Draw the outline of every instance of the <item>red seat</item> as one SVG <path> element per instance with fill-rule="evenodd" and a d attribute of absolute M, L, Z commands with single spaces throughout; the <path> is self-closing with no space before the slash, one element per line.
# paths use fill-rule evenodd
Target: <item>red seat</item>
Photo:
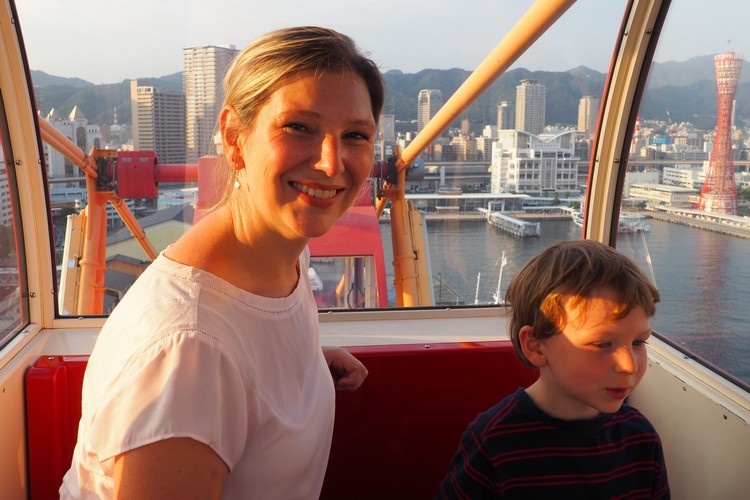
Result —
<path fill-rule="evenodd" d="M 59 499 L 58 490 L 65 472 L 69 469 L 74 448 L 76 443 L 78 424 L 81 414 L 81 393 L 83 377 L 88 356 L 41 356 L 26 372 L 26 393 L 27 431 L 30 498 L 34 500 Z"/>
<path fill-rule="evenodd" d="M 488 408 L 519 386 L 529 386 L 537 375 L 518 361 L 508 340 L 478 343 L 453 343 L 356 347 L 348 348 L 368 367 L 369 377 L 357 392 L 337 392 L 336 419 L 330 460 L 321 498 L 328 499 L 353 498 L 431 498 L 445 473 L 462 431 L 477 413 Z M 76 440 L 81 408 L 81 387 L 88 356 L 42 356 L 27 371 L 26 382 L 30 495 L 32 500 L 57 499 L 62 477 L 69 467 Z"/>
<path fill-rule="evenodd" d="M 321 499 L 403 499 L 432 498 L 448 468 L 449 462 L 467 425 L 478 413 L 487 409 L 520 386 L 529 386 L 538 374 L 518 361 L 509 340 L 478 343 L 451 343 L 383 346 L 348 349 L 368 366 L 369 376 L 357 392 L 337 392 L 336 417 L 331 455 Z"/>

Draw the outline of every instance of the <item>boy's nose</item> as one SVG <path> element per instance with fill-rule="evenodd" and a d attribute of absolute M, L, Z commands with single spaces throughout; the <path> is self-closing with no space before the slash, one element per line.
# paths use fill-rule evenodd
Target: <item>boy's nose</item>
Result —
<path fill-rule="evenodd" d="M 325 135 L 320 146 L 320 156 L 318 160 L 315 164 L 315 168 L 324 172 L 325 172 L 328 177 L 333 177 L 335 176 L 344 170 L 343 160 L 341 155 L 340 146 L 336 138 L 330 135 Z"/>
<path fill-rule="evenodd" d="M 625 347 L 618 350 L 615 355 L 615 370 L 620 373 L 634 373 L 637 368 L 637 361 L 632 351 L 629 347 Z"/>

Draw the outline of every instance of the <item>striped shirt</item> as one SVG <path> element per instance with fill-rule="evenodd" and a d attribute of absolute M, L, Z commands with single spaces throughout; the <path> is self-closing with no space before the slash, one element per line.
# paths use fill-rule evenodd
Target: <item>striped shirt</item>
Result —
<path fill-rule="evenodd" d="M 522 499 L 670 499 L 670 494 L 660 438 L 650 422 L 635 408 L 624 405 L 615 414 L 604 414 L 589 420 L 566 421 L 551 417 L 536 407 L 522 387 L 492 408 L 476 417 L 463 435 L 435 499 L 517 498 Z"/>

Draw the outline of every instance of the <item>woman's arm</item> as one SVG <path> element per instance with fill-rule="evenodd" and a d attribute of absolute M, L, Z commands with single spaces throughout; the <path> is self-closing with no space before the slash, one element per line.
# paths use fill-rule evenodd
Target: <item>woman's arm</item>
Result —
<path fill-rule="evenodd" d="M 188 499 L 217 499 L 221 497 L 223 483 L 229 471 L 225 463 L 210 447 L 191 438 L 170 438 L 137 448 L 116 457 L 114 473 L 116 499 L 169 499 L 173 498 Z"/>

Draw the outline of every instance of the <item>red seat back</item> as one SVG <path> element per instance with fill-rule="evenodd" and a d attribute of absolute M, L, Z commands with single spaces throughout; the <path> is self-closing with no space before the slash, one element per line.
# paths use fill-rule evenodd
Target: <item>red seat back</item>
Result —
<path fill-rule="evenodd" d="M 41 356 L 26 372 L 26 394 L 27 428 L 30 498 L 34 500 L 59 499 L 58 491 L 64 474 L 70 468 L 72 455 L 76 442 L 78 425 L 81 414 L 81 393 L 83 377 L 88 356 Z"/>
<path fill-rule="evenodd" d="M 403 499 L 432 498 L 448 468 L 449 462 L 467 425 L 478 413 L 487 409 L 520 386 L 529 386 L 538 375 L 519 362 L 508 340 L 480 343 L 453 343 L 383 346 L 348 349 L 368 367 L 369 375 L 362 387 L 356 392 L 337 392 L 336 417 L 331 455 L 321 499 Z"/>
<path fill-rule="evenodd" d="M 462 432 L 476 414 L 490 407 L 519 386 L 529 386 L 537 375 L 518 361 L 508 340 L 478 343 L 456 343 L 355 347 L 348 349 L 368 367 L 369 377 L 357 392 L 337 392 L 336 419 L 330 460 L 321 498 L 334 499 L 431 498 L 444 474 Z M 26 381 L 29 468 L 31 500 L 57 499 L 62 477 L 69 467 L 76 440 L 81 411 L 81 387 L 88 356 L 42 356 L 27 370 Z"/>

